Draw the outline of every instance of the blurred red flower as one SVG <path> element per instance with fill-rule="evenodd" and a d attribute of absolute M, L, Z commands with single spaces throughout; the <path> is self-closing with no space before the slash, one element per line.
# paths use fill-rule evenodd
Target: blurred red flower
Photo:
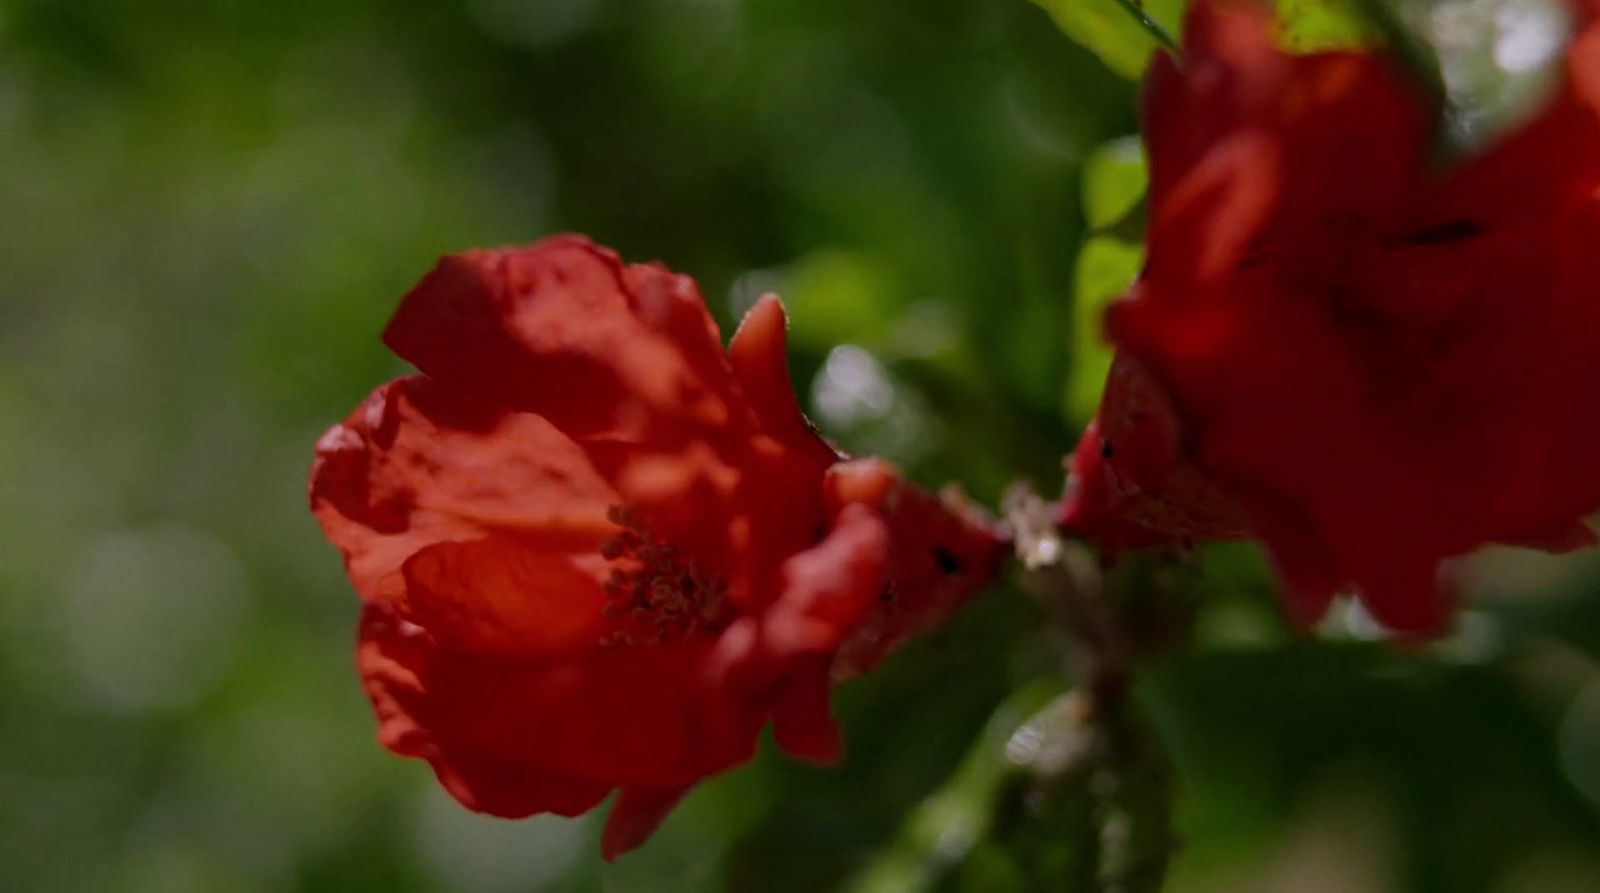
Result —
<path fill-rule="evenodd" d="M 1060 522 L 1065 529 L 1092 537 L 1108 556 L 1125 550 L 1245 537 L 1245 520 L 1231 497 L 1200 472 L 1185 455 L 1181 422 L 1171 401 L 1138 360 L 1125 353 L 1114 357 L 1096 419 L 1087 427 L 1068 463 L 1071 491 L 1063 501 Z"/>
<path fill-rule="evenodd" d="M 357 661 L 389 750 L 430 761 L 442 784 L 468 808 L 503 816 L 584 813 L 619 788 L 602 844 L 608 859 L 639 844 L 696 781 L 752 757 L 759 729 L 770 720 L 784 750 L 820 762 L 838 756 L 838 733 L 827 702 L 831 679 L 869 666 L 900 637 L 946 613 L 993 576 L 1002 548 L 984 520 L 932 501 L 878 461 L 844 462 L 808 425 L 793 398 L 784 357 L 786 319 L 775 297 L 760 300 L 725 350 L 693 281 L 656 265 L 630 265 L 580 237 L 566 235 L 529 246 L 447 256 L 403 301 L 385 333 L 386 343 L 424 373 L 387 383 L 319 442 L 310 484 L 311 506 L 364 602 Z"/>
<path fill-rule="evenodd" d="M 1133 288 L 1108 314 L 1107 329 L 1121 356 L 1171 402 L 1171 421 L 1127 423 L 1130 388 L 1112 386 L 1082 450 L 1103 448 L 1118 459 L 1086 464 L 1064 513 L 1089 531 L 1130 522 L 1149 542 L 1197 534 L 1169 519 L 1217 518 L 1217 487 L 1236 504 L 1249 531 L 1262 540 L 1289 591 L 1292 613 L 1306 622 L 1320 615 L 1335 592 L 1350 585 L 1377 619 L 1395 631 L 1421 635 L 1438 630 L 1448 614 L 1440 561 L 1494 541 L 1564 548 L 1595 542 L 1582 517 L 1600 506 L 1600 414 L 1600 149 L 1600 35 L 1591 1 L 1573 5 L 1576 29 L 1552 96 L 1531 120 L 1478 156 L 1445 170 L 1432 161 L 1434 106 L 1384 54 L 1346 51 L 1293 56 L 1274 47 L 1269 14 L 1257 5 L 1199 0 L 1189 13 L 1184 61 L 1157 57 L 1145 85 L 1142 120 L 1151 167 L 1151 219 L 1146 266 Z M 1108 511 L 1106 471 L 1137 482 L 1142 504 L 1162 503 L 1166 513 Z M 1121 465 L 1125 444 L 1106 432 L 1115 423 L 1146 446 L 1131 470 Z"/>

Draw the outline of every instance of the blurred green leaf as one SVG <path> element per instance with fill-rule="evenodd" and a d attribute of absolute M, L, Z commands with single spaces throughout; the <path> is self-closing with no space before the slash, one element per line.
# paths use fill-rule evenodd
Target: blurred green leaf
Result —
<path fill-rule="evenodd" d="M 973 850 L 983 857 L 962 864 L 959 889 L 995 893 L 1002 891 L 1091 890 L 1154 893 L 1160 889 L 1174 845 L 1171 826 L 1172 774 L 1167 756 L 1128 704 L 1091 706 L 1082 691 L 1072 691 L 1056 699 L 1028 718 L 1007 741 L 1004 757 L 1012 766 L 994 803 L 983 847 Z"/>
<path fill-rule="evenodd" d="M 1175 47 L 1171 29 L 1179 22 L 1185 0 L 1147 0 L 1142 4 L 1134 0 L 1033 0 L 1049 13 L 1064 33 L 1096 55 L 1113 71 L 1130 79 L 1136 79 L 1142 74 L 1151 53 L 1159 46 Z"/>
<path fill-rule="evenodd" d="M 1277 0 L 1276 7 L 1279 24 L 1279 36 L 1284 46 L 1296 52 L 1310 52 L 1370 45 L 1381 36 L 1373 21 L 1371 0 Z"/>
<path fill-rule="evenodd" d="M 1057 679 L 1042 679 L 1021 688 L 997 709 L 974 746 L 945 786 L 928 797 L 905 822 L 896 838 L 846 889 L 850 893 L 921 893 L 932 889 L 952 866 L 962 861 L 986 835 L 993 820 L 994 804 L 1006 779 L 1021 769 L 1007 758 L 1007 745 L 1021 724 L 1059 694 L 1061 686 Z"/>
<path fill-rule="evenodd" d="M 1134 893 L 1158 891 L 1173 844 L 1170 831 L 1171 775 L 1166 756 L 1131 713 L 1123 712 L 1109 726 L 1091 722 L 1081 694 L 1062 692 L 1058 679 L 1040 679 L 1019 689 L 996 712 L 958 770 L 912 814 L 897 837 L 846 889 L 850 893 L 928 893 L 932 891 L 1023 893 L 1040 890 L 1116 889 Z"/>
<path fill-rule="evenodd" d="M 791 317 L 791 336 L 796 346 L 820 351 L 842 344 L 852 343 L 870 347 L 878 346 L 888 334 L 898 302 L 895 274 L 873 257 L 861 253 L 841 250 L 824 250 L 808 254 L 789 269 L 783 283 L 783 297 Z"/>
<path fill-rule="evenodd" d="M 1081 423 L 1093 415 L 1111 363 L 1112 350 L 1102 338 L 1101 321 L 1106 306 L 1125 291 L 1137 275 L 1142 257 L 1142 247 L 1111 236 L 1096 236 L 1087 241 L 1078 256 L 1075 280 L 1072 365 L 1065 396 L 1068 417 Z"/>
<path fill-rule="evenodd" d="M 1083 201 L 1085 218 L 1091 229 L 1102 230 L 1116 226 L 1135 209 L 1143 198 L 1147 187 L 1148 173 L 1141 141 L 1136 135 L 1107 142 L 1097 148 L 1086 161 L 1083 177 Z"/>

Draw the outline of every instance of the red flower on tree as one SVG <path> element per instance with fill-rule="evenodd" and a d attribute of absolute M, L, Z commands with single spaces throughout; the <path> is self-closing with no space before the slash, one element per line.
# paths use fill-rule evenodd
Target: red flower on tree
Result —
<path fill-rule="evenodd" d="M 1127 423 L 1129 388 L 1111 387 L 1084 448 L 1122 457 L 1125 444 L 1105 434 L 1113 419 L 1140 444 L 1130 464 L 1079 462 L 1086 474 L 1065 509 L 1068 518 L 1127 543 L 1130 524 L 1149 541 L 1192 535 L 1169 520 L 1217 517 L 1219 491 L 1237 505 L 1249 530 L 1263 541 L 1302 620 L 1315 619 L 1336 591 L 1349 585 L 1384 625 L 1414 635 L 1437 630 L 1449 605 L 1440 562 L 1493 541 L 1565 548 L 1595 542 L 1581 518 L 1600 507 L 1600 416 L 1600 209 L 1600 31 L 1594 2 L 1574 3 L 1577 29 L 1554 94 L 1535 118 L 1481 155 L 1445 171 L 1430 162 L 1435 110 L 1386 56 L 1360 51 L 1291 56 L 1274 47 L 1267 11 L 1223 0 L 1198 0 L 1189 13 L 1184 62 L 1159 56 L 1146 81 L 1142 117 L 1151 170 L 1151 219 L 1146 267 L 1128 295 L 1110 309 L 1106 327 L 1119 352 L 1170 404 L 1170 420 Z M 1140 513 L 1107 509 L 1130 504 L 1105 482 L 1106 469 L 1138 484 Z"/>
<path fill-rule="evenodd" d="M 1182 424 L 1168 396 L 1135 358 L 1121 353 L 1113 361 L 1096 419 L 1087 427 L 1068 463 L 1071 491 L 1063 502 L 1060 523 L 1064 528 L 1093 537 L 1108 556 L 1124 550 L 1244 537 L 1246 523 L 1233 499 L 1193 466 L 1184 453 Z"/>
<path fill-rule="evenodd" d="M 696 781 L 752 757 L 759 730 L 770 720 L 780 746 L 804 759 L 832 760 L 840 748 L 828 701 L 831 680 L 868 667 L 901 637 L 947 613 L 994 575 L 1002 548 L 983 519 L 937 503 L 877 461 L 845 462 L 812 431 L 794 401 L 784 360 L 785 318 L 775 297 L 753 307 L 726 350 L 693 282 L 655 265 L 625 265 L 610 251 L 570 235 L 529 246 L 448 256 L 404 300 L 385 333 L 386 343 L 424 373 L 387 383 L 319 442 L 310 487 L 312 507 L 364 602 L 357 661 L 388 749 L 430 761 L 443 786 L 471 809 L 504 816 L 584 813 L 619 789 L 603 840 L 608 859 L 639 844 Z"/>

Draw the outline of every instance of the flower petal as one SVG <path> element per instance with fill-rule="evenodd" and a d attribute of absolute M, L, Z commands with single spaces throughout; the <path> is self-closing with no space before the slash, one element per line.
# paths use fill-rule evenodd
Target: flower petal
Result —
<path fill-rule="evenodd" d="M 829 663 L 826 658 L 815 658 L 790 674 L 780 691 L 772 712 L 774 741 L 789 755 L 819 765 L 828 765 L 838 762 L 842 752 L 842 736 L 830 706 L 831 685 Z"/>
<path fill-rule="evenodd" d="M 870 509 L 859 505 L 846 508 L 821 543 L 789 559 L 782 567 L 782 590 L 760 613 L 742 618 L 722 634 L 706 665 L 706 678 L 714 697 L 724 706 L 713 713 L 725 726 L 729 721 L 758 715 L 763 723 L 772 707 L 772 697 L 796 676 L 827 667 L 836 648 L 851 634 L 881 592 L 888 553 L 887 532 L 881 520 Z M 733 738 L 735 731 L 718 729 L 718 737 Z M 810 690 L 802 682 L 800 694 Z"/>
<path fill-rule="evenodd" d="M 520 656 L 548 656 L 593 648 L 609 628 L 602 614 L 608 599 L 601 583 L 610 570 L 599 552 L 580 556 L 542 550 L 537 542 L 498 533 L 474 542 L 438 542 L 417 552 L 402 566 L 405 584 L 404 613 L 406 619 L 425 628 L 441 647 L 487 655 Z"/>
<path fill-rule="evenodd" d="M 408 377 L 383 385 L 342 424 L 334 427 L 320 440 L 310 482 L 310 505 L 329 539 L 344 554 L 352 583 L 365 599 L 400 597 L 399 570 L 407 559 L 433 543 L 481 539 L 496 532 L 537 539 L 549 551 L 593 552 L 615 528 L 604 516 L 619 498 L 575 444 L 543 418 L 489 407 L 423 377 Z"/>
<path fill-rule="evenodd" d="M 359 665 L 381 724 L 380 741 L 397 754 L 428 759 L 442 778 L 456 778 L 475 803 L 494 800 L 496 779 L 514 769 L 517 779 L 557 780 L 585 793 L 620 786 L 668 786 L 688 784 L 751 757 L 763 715 L 719 715 L 714 723 L 702 673 L 712 642 L 604 648 L 557 659 L 527 659 L 452 649 L 384 605 L 373 603 L 364 610 Z"/>
<path fill-rule="evenodd" d="M 625 266 L 615 253 L 578 236 L 560 236 L 526 246 L 446 256 L 404 299 L 385 332 L 385 343 L 426 373 L 462 391 L 512 409 L 540 414 L 571 436 L 635 440 L 709 432 L 745 422 L 715 327 L 692 280 L 656 266 Z"/>
<path fill-rule="evenodd" d="M 799 407 L 789 375 L 786 354 L 786 331 L 788 322 L 781 302 L 777 296 L 769 294 L 761 297 L 745 315 L 729 344 L 728 354 L 740 385 L 766 431 L 773 437 L 825 467 L 838 460 L 840 455 L 822 440 Z"/>
<path fill-rule="evenodd" d="M 816 546 L 789 559 L 782 568 L 782 592 L 762 616 L 765 657 L 775 659 L 831 652 L 864 616 L 881 591 L 889 550 L 889 533 L 882 520 L 863 506 L 848 506 L 840 513 L 825 539 Z"/>
<path fill-rule="evenodd" d="M 832 467 L 826 483 L 830 504 L 838 513 L 835 524 L 843 524 L 851 514 L 865 508 L 882 521 L 889 549 L 881 588 L 838 651 L 831 668 L 835 678 L 848 677 L 872 668 L 905 639 L 943 620 L 994 579 L 1007 548 L 992 522 L 953 490 L 937 498 L 906 481 L 892 465 L 880 459 L 856 459 Z"/>
<path fill-rule="evenodd" d="M 357 660 L 367 693 L 379 718 L 379 742 L 396 754 L 427 759 L 433 766 L 442 786 L 468 809 L 514 819 L 544 812 L 567 816 L 580 815 L 597 805 L 611 789 L 607 784 L 540 771 L 538 767 L 519 760 L 498 758 L 491 753 L 475 752 L 467 756 L 443 745 L 430 726 L 430 695 L 423 684 L 433 647 L 421 629 L 405 623 L 381 606 L 370 605 L 363 612 Z"/>

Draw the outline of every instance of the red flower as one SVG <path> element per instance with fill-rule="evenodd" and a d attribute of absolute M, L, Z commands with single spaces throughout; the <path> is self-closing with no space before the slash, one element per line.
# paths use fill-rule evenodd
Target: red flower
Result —
<path fill-rule="evenodd" d="M 1185 61 L 1157 58 L 1145 87 L 1143 122 L 1151 166 L 1151 220 L 1146 269 L 1106 322 L 1125 364 L 1133 359 L 1171 399 L 1176 427 L 1135 477 L 1169 503 L 1187 505 L 1190 496 L 1158 489 L 1169 472 L 1193 491 L 1192 467 L 1227 492 L 1271 554 L 1301 619 L 1315 619 L 1337 589 L 1352 585 L 1375 616 L 1392 629 L 1420 635 L 1441 625 L 1449 597 L 1439 580 L 1441 561 L 1493 541 L 1569 547 L 1595 541 L 1580 519 L 1600 506 L 1600 415 L 1600 201 L 1600 34 L 1591 2 L 1574 6 L 1579 25 L 1557 91 L 1535 119 L 1479 157 L 1444 172 L 1430 163 L 1433 109 L 1384 56 L 1354 51 L 1290 57 L 1273 46 L 1266 12 L 1218 0 L 1201 0 L 1190 8 Z M 1125 412 L 1115 385 L 1105 396 L 1099 426 Z"/>
<path fill-rule="evenodd" d="M 1169 397 L 1135 358 L 1121 353 L 1113 361 L 1096 419 L 1086 428 L 1068 464 L 1070 489 L 1062 505 L 1060 524 L 1066 530 L 1094 538 L 1108 556 L 1124 550 L 1239 538 L 1245 535 L 1245 521 L 1233 499 L 1199 471 L 1185 455 L 1181 423 Z"/>
<path fill-rule="evenodd" d="M 613 253 L 570 235 L 529 246 L 448 256 L 404 300 L 385 333 L 386 343 L 425 373 L 387 383 L 320 441 L 310 486 L 312 507 L 365 603 L 357 660 L 389 750 L 429 760 L 444 787 L 471 809 L 506 816 L 583 813 L 620 788 L 603 840 L 608 859 L 640 843 L 694 782 L 751 757 L 760 728 L 770 719 L 780 745 L 801 757 L 829 761 L 839 748 L 827 701 L 830 677 L 875 657 L 902 633 L 951 609 L 994 574 L 1000 544 L 981 521 L 940 509 L 880 464 L 846 463 L 810 429 L 794 401 L 784 361 L 784 314 L 775 297 L 757 303 L 725 352 L 693 281 L 656 266 L 625 266 Z M 878 482 L 870 493 L 853 484 L 864 476 Z"/>

